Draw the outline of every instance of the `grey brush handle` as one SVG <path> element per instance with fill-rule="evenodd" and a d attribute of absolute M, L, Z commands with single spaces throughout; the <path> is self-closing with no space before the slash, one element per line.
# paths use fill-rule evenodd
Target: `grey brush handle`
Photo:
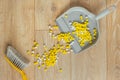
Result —
<path fill-rule="evenodd" d="M 117 6 L 113 5 L 108 8 L 104 10 L 96 16 L 96 20 L 98 20 L 107 15 L 116 9 L 116 7 Z"/>

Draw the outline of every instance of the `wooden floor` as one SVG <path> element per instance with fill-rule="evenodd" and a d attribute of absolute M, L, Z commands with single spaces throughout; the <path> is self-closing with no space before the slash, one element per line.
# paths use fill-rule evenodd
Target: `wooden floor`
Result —
<path fill-rule="evenodd" d="M 68 54 L 68 55 L 61 58 L 61 60 L 60 64 L 63 68 L 63 72 L 59 73 L 56 68 L 58 67 L 56 67 L 49 69 L 46 73 L 42 70 L 38 70 L 35 66 L 31 65 L 27 68 L 25 68 L 25 71 L 29 79 L 30 80 L 120 80 L 120 4 L 118 0 L 0 0 L 0 80 L 20 80 L 22 79 L 20 74 L 11 68 L 5 60 L 4 55 L 7 44 L 11 44 L 12 45 L 24 56 L 25 56 L 32 62 L 34 59 L 26 54 L 26 50 L 31 49 L 32 43 L 35 38 L 39 43 L 43 43 L 43 39 L 48 46 L 51 46 L 54 42 L 54 40 L 49 37 L 48 34 L 48 24 L 55 24 L 55 19 L 62 13 L 71 7 L 76 6 L 81 6 L 86 8 L 93 13 L 96 14 L 100 13 L 102 10 L 108 7 L 113 4 L 117 4 L 117 9 L 109 15 L 105 17 L 100 20 L 100 32 L 101 32 L 98 43 L 93 47 L 77 55 L 72 54 Z"/>

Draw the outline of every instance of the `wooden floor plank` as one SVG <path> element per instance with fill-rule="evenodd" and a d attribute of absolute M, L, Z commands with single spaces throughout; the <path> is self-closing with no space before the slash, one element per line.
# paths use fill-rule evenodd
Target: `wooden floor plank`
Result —
<path fill-rule="evenodd" d="M 52 44 L 55 42 L 50 42 L 52 41 L 48 39 L 51 39 L 47 36 L 49 36 L 48 31 L 43 31 L 41 30 L 46 30 L 50 29 L 48 27 L 49 24 L 54 25 L 56 24 L 55 21 L 56 18 L 60 15 L 66 10 L 68 9 L 70 4 L 70 0 L 62 0 L 58 1 L 58 0 L 57 1 L 55 0 L 47 1 L 47 2 L 43 0 L 36 0 L 35 3 L 36 3 L 35 6 L 35 22 L 36 30 L 40 30 L 42 31 L 37 31 L 36 38 L 36 39 L 40 41 L 39 34 L 44 34 L 41 36 L 40 37 L 44 36 L 43 37 L 42 41 L 44 38 L 44 40 L 47 45 L 47 46 L 52 47 L 51 43 Z M 43 71 L 41 72 L 40 72 L 36 70 L 37 71 L 36 74 L 36 79 L 40 79 L 42 76 L 42 79 L 46 80 L 47 79 L 54 80 L 58 79 L 56 80 L 62 80 L 60 79 L 66 80 L 70 80 L 70 75 L 71 77 L 70 70 L 71 72 L 70 68 L 72 67 L 68 66 L 65 66 L 66 62 L 69 66 L 70 64 L 70 54 L 68 57 L 64 58 L 60 58 L 63 62 L 64 63 L 59 62 L 59 63 L 63 68 L 65 71 L 63 73 L 59 73 L 58 71 L 58 67 L 56 67 L 52 69 L 50 69 L 47 73 Z M 43 75 L 39 77 L 38 76 L 38 75 Z M 52 72 L 54 73 L 51 73 Z M 67 74 L 68 73 L 70 74 Z"/>
<path fill-rule="evenodd" d="M 107 17 L 107 80 L 119 80 L 120 78 L 120 34 L 119 36 L 120 32 L 120 15 L 119 17 L 120 12 L 119 7 L 120 9 L 120 1 L 118 0 L 107 0 L 107 5 L 108 7 L 113 4 L 115 3 L 116 4 L 117 2 L 117 7 L 116 11 L 115 11 L 110 15 Z"/>
<path fill-rule="evenodd" d="M 38 70 L 37 66 L 35 70 L 35 76 L 36 74 L 35 79 L 38 80 L 40 79 L 45 80 L 49 80 L 47 79 L 52 80 L 62 80 L 60 79 L 65 80 L 70 80 L 71 78 L 71 59 L 70 61 L 71 57 L 69 53 L 68 55 L 63 56 L 65 55 L 59 57 L 58 64 L 57 62 L 56 66 L 50 67 L 46 73 L 44 70 L 44 68 L 40 68 L 42 69 Z M 47 45 L 48 49 L 52 48 L 53 44 L 54 46 L 56 42 L 55 38 L 54 40 L 51 36 L 50 37 L 48 31 L 36 31 L 36 39 L 40 44 L 40 48 L 39 46 L 38 53 L 39 51 L 42 55 L 44 51 L 43 45 L 42 47 L 43 43 L 45 43 Z M 63 73 L 59 72 L 59 68 L 62 68 L 63 70 L 63 72 L 61 72 Z M 43 35 L 40 35 L 41 34 Z"/>
<path fill-rule="evenodd" d="M 92 47 L 85 51 L 81 52 L 81 53 L 76 55 L 72 54 L 72 80 L 106 80 L 106 27 L 105 29 L 106 25 L 105 23 L 106 21 L 105 17 L 104 19 L 100 20 L 100 36 L 98 41 L 95 46 Z M 97 0 L 99 1 L 93 0 L 86 0 L 88 1 L 82 0 L 76 0 L 76 2 L 73 0 L 74 4 L 73 6 L 76 5 L 81 6 L 87 8 L 87 9 L 95 14 L 99 13 L 102 8 L 103 10 L 103 7 L 106 8 L 106 4 L 104 0 Z M 102 4 L 104 6 L 99 6 Z"/>
<path fill-rule="evenodd" d="M 66 9 L 70 8 L 69 7 L 70 0 L 51 0 L 47 1 L 43 0 L 35 0 L 35 20 L 36 30 L 48 30 L 48 26 L 49 24 L 54 25 L 55 25 L 55 20 L 60 14 L 61 16 L 61 12 L 62 14 Z"/>
<path fill-rule="evenodd" d="M 70 7 L 74 7 L 78 6 L 79 7 L 84 7 L 88 9 L 89 8 L 90 8 L 89 2 L 91 1 L 87 0 L 70 0 Z"/>
<path fill-rule="evenodd" d="M 107 73 L 106 57 L 106 39 L 107 41 L 106 34 L 106 29 L 107 31 L 106 26 L 106 22 L 105 24 L 106 20 L 106 17 L 104 17 L 100 19 L 99 22 L 100 31 L 100 35 L 98 43 L 98 46 L 96 45 L 98 48 L 95 48 L 96 58 L 96 59 L 100 59 L 94 63 L 99 63 L 94 66 L 98 67 L 94 70 L 99 71 L 95 74 L 94 75 L 98 76 L 94 78 L 96 79 L 95 80 L 98 78 L 99 75 L 99 80 L 106 80 L 106 73 L 107 75 L 106 71 Z M 106 6 L 106 0 L 97 0 L 99 1 L 94 0 L 90 0 L 91 12 L 92 12 L 97 15 L 103 11 L 105 9 L 106 9 L 107 4 Z M 94 50 L 93 51 L 94 53 Z"/>
<path fill-rule="evenodd" d="M 13 71 L 6 61 L 5 62 L 4 55 L 5 57 L 5 52 L 7 44 L 8 43 L 10 42 L 10 29 L 11 21 L 11 17 L 12 13 L 11 15 L 11 9 L 12 5 L 8 3 L 11 3 L 11 1 L 7 0 L 0 0 L 0 37 L 1 35 L 0 40 L 0 80 L 9 80 L 7 79 L 12 80 L 14 80 L 12 78 L 13 76 L 12 71 Z"/>
<path fill-rule="evenodd" d="M 43 44 L 47 45 L 48 49 L 50 49 L 54 44 L 54 40 L 49 36 L 48 31 L 36 31 L 36 40 L 40 45 L 40 46 L 37 51 L 42 55 L 44 51 Z M 47 72 L 45 71 L 44 70 L 45 67 L 41 67 L 40 71 L 36 65 L 35 70 L 35 79 L 38 80 L 40 79 L 45 80 L 49 80 L 47 79 L 51 80 L 55 80 L 56 76 L 55 78 L 55 72 L 54 74 L 55 70 L 55 67 L 51 68 L 48 69 Z M 43 35 L 40 35 L 41 34 Z"/>
<path fill-rule="evenodd" d="M 34 30 L 35 26 L 34 21 L 35 16 L 34 11 L 34 0 L 19 0 L 21 1 L 17 0 L 18 1 L 14 0 L 13 12 L 12 17 L 12 24 L 11 28 L 12 26 L 11 33 L 11 39 L 14 35 L 14 38 L 12 39 L 11 40 L 12 45 L 18 49 L 20 53 L 24 56 L 25 56 L 30 60 L 34 60 L 32 59 L 31 58 L 30 56 L 29 59 L 27 55 L 26 54 L 26 50 L 30 49 L 33 43 L 34 37 L 35 37 Z M 29 80 L 34 80 L 34 66 L 28 66 L 30 67 L 26 68 L 26 70 L 25 70 Z M 16 79 L 15 80 L 17 79 L 19 80 L 21 80 L 20 78 L 18 79 L 18 75 L 17 77 L 16 75 Z"/>
<path fill-rule="evenodd" d="M 12 1 L 6 0 L 1 0 L 0 6 L 2 7 L 0 7 L 1 13 L 0 11 L 1 22 L 0 24 L 2 28 L 3 28 L 1 32 L 1 36 L 3 36 L 1 40 L 4 40 L 2 41 L 1 42 L 1 51 L 5 50 L 6 46 L 9 44 L 16 48 L 22 55 L 27 57 L 28 58 L 26 54 L 26 50 L 31 48 L 30 47 L 32 46 L 32 42 L 34 39 L 34 0 L 19 0 L 21 1 L 17 0 L 10 0 Z M 4 60 L 3 61 L 1 60 L 2 66 L 0 63 L 0 68 L 1 70 L 3 66 L 4 67 L 1 73 L 0 74 L 2 74 L 2 77 L 0 77 L 1 80 L 20 80 L 22 79 L 20 74 L 15 70 L 8 65 L 8 63 L 5 63 L 4 59 L 4 55 L 2 54 L 2 58 L 0 58 Z M 29 80 L 34 80 L 34 67 L 31 67 L 30 65 L 30 67 L 26 69 L 27 76 L 29 76 Z M 5 69 L 6 71 L 3 70 Z M 3 53 L 5 52 L 1 52 Z"/>

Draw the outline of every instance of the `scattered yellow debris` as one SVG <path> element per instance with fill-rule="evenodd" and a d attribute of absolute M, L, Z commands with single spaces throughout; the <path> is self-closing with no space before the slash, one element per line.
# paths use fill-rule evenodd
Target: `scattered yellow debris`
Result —
<path fill-rule="evenodd" d="M 62 72 L 63 71 L 62 68 L 59 68 L 59 72 Z"/>
<path fill-rule="evenodd" d="M 56 25 L 52 27 L 55 29 L 58 29 L 58 26 Z"/>
<path fill-rule="evenodd" d="M 37 65 L 39 63 L 36 61 L 35 60 L 34 65 Z"/>
<path fill-rule="evenodd" d="M 44 71 L 47 71 L 48 68 L 46 67 L 45 66 Z"/>
<path fill-rule="evenodd" d="M 30 54 L 30 50 L 27 50 L 26 53 L 29 54 Z"/>
<path fill-rule="evenodd" d="M 72 33 L 72 34 L 76 35 L 80 44 L 80 46 L 85 46 L 86 41 L 87 42 L 92 43 L 92 35 L 90 31 L 89 30 L 88 26 L 88 22 L 86 21 L 82 23 L 78 22 L 73 22 L 72 25 L 75 29 Z M 81 17 L 81 19 L 82 19 L 82 18 Z"/>
<path fill-rule="evenodd" d="M 63 16 L 66 18 L 68 18 L 68 15 L 66 14 Z"/>
<path fill-rule="evenodd" d="M 80 19 L 81 20 L 83 20 L 83 16 L 81 14 Z"/>
<path fill-rule="evenodd" d="M 74 40 L 74 38 L 70 33 L 70 32 L 66 33 L 61 33 L 57 35 L 57 40 L 60 41 L 62 40 L 66 42 L 67 43 L 69 43 Z"/>
<path fill-rule="evenodd" d="M 27 50 L 26 52 L 27 54 L 31 54 L 31 57 L 32 55 L 35 59 L 34 65 L 38 65 L 38 69 L 41 69 L 39 68 L 44 67 L 44 71 L 47 71 L 49 67 L 54 66 L 55 66 L 56 62 L 57 63 L 59 55 L 58 57 L 59 53 L 60 54 L 64 55 L 70 53 L 70 51 L 72 52 L 70 44 L 70 42 L 74 41 L 75 39 L 73 35 L 75 35 L 78 39 L 79 44 L 80 42 L 80 46 L 85 46 L 85 44 L 86 42 L 91 43 L 92 43 L 92 40 L 95 39 L 96 39 L 97 31 L 94 27 L 93 32 L 93 36 L 92 34 L 89 30 L 88 24 L 89 24 L 88 18 L 85 19 L 87 20 L 84 20 L 82 14 L 80 17 L 80 20 L 84 21 L 80 23 L 80 22 L 73 21 L 71 24 L 74 28 L 75 30 L 74 29 L 71 33 L 69 32 L 64 33 L 62 32 L 56 35 L 52 32 L 54 32 L 53 29 L 58 29 L 58 25 L 57 27 L 56 25 L 52 27 L 50 25 L 49 28 L 49 33 L 53 36 L 51 37 L 56 38 L 57 42 L 53 47 L 49 49 L 46 45 L 43 45 L 44 51 L 42 55 L 39 54 L 41 53 L 37 53 L 34 51 L 38 48 L 39 44 L 39 43 L 34 40 L 31 52 L 30 50 Z M 62 72 L 63 71 L 62 68 L 59 68 L 59 72 Z M 66 18 L 68 18 L 68 15 L 66 14 L 63 16 Z M 61 41 L 64 41 L 65 43 L 66 44 L 61 44 Z"/>
<path fill-rule="evenodd" d="M 42 68 L 40 67 L 42 66 L 38 65 L 38 69 Z"/>

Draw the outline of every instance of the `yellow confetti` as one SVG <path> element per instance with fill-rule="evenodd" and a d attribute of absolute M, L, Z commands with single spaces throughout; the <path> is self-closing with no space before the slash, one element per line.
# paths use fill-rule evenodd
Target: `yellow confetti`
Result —
<path fill-rule="evenodd" d="M 56 25 L 52 27 L 55 29 L 58 29 L 58 26 Z"/>
<path fill-rule="evenodd" d="M 83 20 L 83 16 L 81 14 L 80 19 L 81 20 Z"/>
<path fill-rule="evenodd" d="M 73 21 L 72 25 L 75 29 L 76 30 L 71 33 L 75 35 L 79 38 L 78 42 L 79 40 L 80 46 L 83 46 L 81 47 L 85 46 L 86 41 L 87 42 L 92 43 L 91 39 L 92 41 L 92 36 L 91 32 L 90 32 L 88 27 L 86 26 L 88 26 L 88 22 L 87 19 L 84 23 L 74 22 Z M 80 19 L 82 19 L 82 16 L 80 16 Z M 95 30 L 93 31 L 94 33 L 95 35 Z"/>
<path fill-rule="evenodd" d="M 68 18 L 68 15 L 66 14 L 63 16 L 66 18 Z"/>
<path fill-rule="evenodd" d="M 37 65 L 39 63 L 36 61 L 35 60 L 34 65 Z"/>
<path fill-rule="evenodd" d="M 59 68 L 59 72 L 63 72 L 62 68 Z"/>
<path fill-rule="evenodd" d="M 26 53 L 29 54 L 30 54 L 30 50 L 27 50 Z"/>
<path fill-rule="evenodd" d="M 31 53 L 31 56 L 34 56 L 34 53 Z"/>
<path fill-rule="evenodd" d="M 42 68 L 40 67 L 42 66 L 38 65 L 38 69 Z"/>
<path fill-rule="evenodd" d="M 96 39 L 97 31 L 95 27 L 93 30 L 93 32 L 90 32 L 89 27 L 88 28 L 89 21 L 87 17 L 84 21 L 83 19 L 84 17 L 82 15 L 79 17 L 81 21 L 82 20 L 84 22 L 78 22 L 76 21 L 70 22 L 72 26 L 74 29 L 71 33 L 69 32 L 65 32 L 67 33 L 62 32 L 56 35 L 53 30 L 56 29 L 58 29 L 58 26 L 56 25 L 51 27 L 50 25 L 49 28 L 49 32 L 51 35 L 51 37 L 57 40 L 57 44 L 56 44 L 49 49 L 48 48 L 46 45 L 43 45 L 44 51 L 42 55 L 39 55 L 41 54 L 35 52 L 39 45 L 38 42 L 37 43 L 34 39 L 34 45 L 32 47 L 32 51 L 30 52 L 31 51 L 27 51 L 27 53 L 33 53 L 31 55 L 36 59 L 34 60 L 38 60 L 39 61 L 35 61 L 34 64 L 35 65 L 39 65 L 37 66 L 39 70 L 41 67 L 45 67 L 43 68 L 45 72 L 46 71 L 47 71 L 48 68 L 52 66 L 56 66 L 55 65 L 57 62 L 59 58 L 58 55 L 60 54 L 64 55 L 69 53 L 74 51 L 72 50 L 71 49 L 70 43 L 75 40 L 75 36 L 74 38 L 75 35 L 78 39 L 78 43 L 79 41 L 80 46 L 84 47 L 87 44 L 85 43 L 91 44 L 94 38 L 95 39 Z M 59 68 L 59 72 L 62 72 L 63 71 L 62 68 Z M 64 17 L 67 18 L 68 18 L 68 14 L 65 14 Z M 64 45 L 63 43 L 64 41 Z"/>
<path fill-rule="evenodd" d="M 44 71 L 47 71 L 48 68 L 46 67 L 45 66 Z"/>

